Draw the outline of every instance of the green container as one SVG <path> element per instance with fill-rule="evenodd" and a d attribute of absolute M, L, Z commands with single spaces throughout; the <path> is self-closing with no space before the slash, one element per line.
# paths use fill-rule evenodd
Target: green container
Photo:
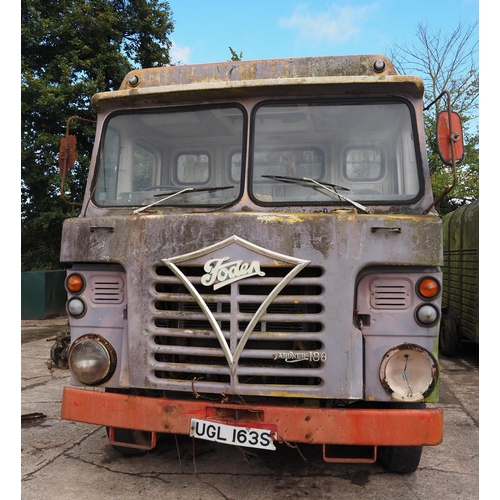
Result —
<path fill-rule="evenodd" d="M 443 283 L 442 306 L 443 312 L 440 329 L 440 350 L 446 356 L 452 356 L 456 354 L 459 344 L 463 341 L 479 343 L 479 201 L 475 201 L 443 216 Z"/>
<path fill-rule="evenodd" d="M 67 297 L 64 285 L 66 274 L 66 270 L 47 270 L 45 271 L 30 271 L 21 273 L 21 319 L 44 319 L 66 313 L 65 305 Z"/>

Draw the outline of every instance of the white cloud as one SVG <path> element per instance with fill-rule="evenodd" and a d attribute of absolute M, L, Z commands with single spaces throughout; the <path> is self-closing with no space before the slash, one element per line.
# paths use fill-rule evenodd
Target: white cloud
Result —
<path fill-rule="evenodd" d="M 187 46 L 183 47 L 178 45 L 172 40 L 172 45 L 170 51 L 170 58 L 173 64 L 177 64 L 179 63 L 188 65 L 191 53 L 191 48 Z"/>
<path fill-rule="evenodd" d="M 313 12 L 308 9 L 308 5 L 304 4 L 300 4 L 291 16 L 280 18 L 278 22 L 281 27 L 292 29 L 297 31 L 298 36 L 303 40 L 319 43 L 319 42 L 342 43 L 353 39 L 359 33 L 363 30 L 363 24 L 367 19 L 370 12 L 377 8 L 376 4 L 371 5 L 357 6 L 350 5 L 346 6 L 338 6 L 334 4 L 326 11 L 318 12 L 320 11 Z"/>

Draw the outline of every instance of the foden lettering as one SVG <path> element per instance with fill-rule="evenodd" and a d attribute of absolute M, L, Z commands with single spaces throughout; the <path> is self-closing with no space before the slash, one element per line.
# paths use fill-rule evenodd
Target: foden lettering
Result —
<path fill-rule="evenodd" d="M 242 260 L 227 262 L 230 258 L 228 257 L 211 259 L 203 266 L 207 274 L 203 275 L 201 279 L 202 284 L 206 286 L 214 285 L 214 290 L 236 281 L 249 277 L 257 275 L 261 276 L 265 276 L 265 273 L 260 270 L 260 262 L 255 260 L 249 263 L 243 262 Z"/>

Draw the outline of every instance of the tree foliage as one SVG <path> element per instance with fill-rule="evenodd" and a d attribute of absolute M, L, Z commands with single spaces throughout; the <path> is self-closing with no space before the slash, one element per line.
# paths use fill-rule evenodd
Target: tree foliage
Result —
<path fill-rule="evenodd" d="M 465 154 L 457 172 L 458 181 L 456 187 L 437 206 L 438 212 L 443 215 L 479 197 L 479 139 L 478 124 L 479 72 L 477 65 L 478 39 L 477 35 L 477 23 L 460 23 L 455 27 L 448 30 L 434 29 L 427 24 L 417 24 L 415 41 L 411 43 L 395 44 L 390 51 L 392 60 L 401 74 L 415 74 L 423 78 L 426 90 L 425 97 L 427 102 L 431 103 L 439 97 L 443 90 L 449 90 L 452 109 L 460 114 L 462 121 L 465 146 Z M 447 105 L 446 99 L 438 99 L 425 114 L 424 118 L 428 144 L 428 154 L 434 193 L 437 197 L 452 181 L 451 170 L 443 166 L 436 147 L 436 122 L 438 113 Z"/>
<path fill-rule="evenodd" d="M 243 58 L 243 52 L 240 52 L 239 54 L 230 47 L 229 48 L 231 55 L 231 61 L 241 61 Z"/>
<path fill-rule="evenodd" d="M 95 93 L 118 88 L 126 73 L 134 68 L 164 65 L 170 62 L 169 54 L 171 43 L 168 37 L 173 30 L 173 19 L 168 2 L 161 0 L 21 0 L 21 42 L 22 46 L 21 69 L 21 119 L 22 123 L 21 184 L 22 227 L 21 256 L 22 270 L 58 268 L 61 227 L 64 219 L 78 214 L 79 210 L 63 202 L 60 196 L 61 178 L 57 164 L 60 138 L 65 134 L 67 119 L 75 115 L 94 121 L 95 115 L 90 106 L 90 98 Z M 73 121 L 71 133 L 77 134 L 79 159 L 67 180 L 68 195 L 71 199 L 82 200 L 92 148 L 93 127 L 85 122 Z"/>

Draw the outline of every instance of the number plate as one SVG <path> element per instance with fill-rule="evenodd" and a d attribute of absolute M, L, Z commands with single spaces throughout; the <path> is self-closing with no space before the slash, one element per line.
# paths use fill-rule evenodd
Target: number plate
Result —
<path fill-rule="evenodd" d="M 273 440 L 274 432 L 267 429 L 234 426 L 210 421 L 195 419 L 191 420 L 190 436 L 206 440 L 233 445 L 272 450 L 276 450 Z"/>

